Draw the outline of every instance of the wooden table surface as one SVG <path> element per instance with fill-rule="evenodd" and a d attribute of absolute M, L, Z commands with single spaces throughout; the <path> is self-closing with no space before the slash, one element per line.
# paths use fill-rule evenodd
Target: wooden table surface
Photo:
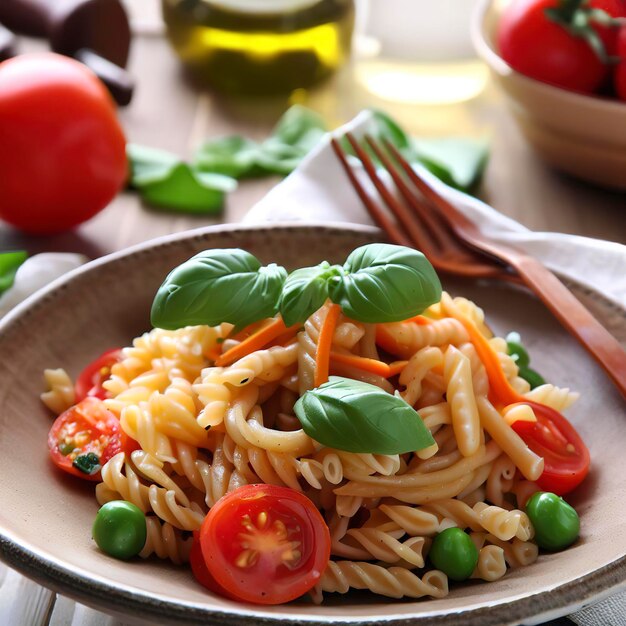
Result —
<path fill-rule="evenodd" d="M 328 83 L 311 92 L 299 95 L 298 100 L 322 113 L 330 126 L 337 126 L 368 106 L 387 109 L 411 134 L 427 136 L 458 135 L 490 135 L 493 150 L 479 195 L 497 209 L 532 229 L 571 233 L 626 243 L 626 195 L 598 189 L 556 173 L 539 162 L 522 137 L 496 88 L 491 83 L 477 99 L 463 104 L 434 107 L 406 106 L 386 103 L 366 93 L 353 79 L 353 68 L 348 67 Z M 186 157 L 206 138 L 235 133 L 258 139 L 264 138 L 290 102 L 281 99 L 251 102 L 229 100 L 195 90 L 186 82 L 178 63 L 159 30 L 156 0 L 129 0 L 139 32 L 135 37 L 129 69 L 137 79 L 136 93 L 131 105 L 119 112 L 130 141 L 170 150 Z M 44 251 L 78 251 L 94 258 L 161 235 L 221 222 L 237 222 L 279 179 L 245 181 L 229 198 L 223 214 L 217 218 L 193 217 L 152 211 L 143 206 L 135 194 L 127 192 L 116 198 L 106 210 L 73 232 L 46 238 L 27 237 L 0 222 L 0 250 L 24 248 L 33 253 Z M 41 588 L 0 565 L 0 623 L 9 625 L 120 624 L 115 620 Z M 41 42 L 22 42 L 22 51 L 42 48 Z"/>

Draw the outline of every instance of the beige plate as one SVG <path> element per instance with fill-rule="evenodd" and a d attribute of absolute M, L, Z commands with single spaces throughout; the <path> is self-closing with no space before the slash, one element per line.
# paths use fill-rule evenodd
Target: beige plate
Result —
<path fill-rule="evenodd" d="M 98 507 L 93 496 L 93 485 L 61 476 L 48 461 L 45 441 L 52 419 L 39 401 L 43 367 L 65 367 L 74 376 L 84 364 L 109 347 L 127 345 L 136 334 L 149 328 L 149 303 L 168 270 L 202 249 L 214 247 L 244 247 L 266 262 L 276 261 L 290 268 L 323 260 L 341 262 L 353 247 L 378 239 L 377 230 L 365 227 L 338 228 L 283 226 L 239 228 L 217 227 L 173 236 L 95 261 L 69 275 L 29 300 L 0 324 L 0 555 L 12 566 L 43 584 L 105 611 L 141 616 L 155 622 L 226 625 L 347 623 L 352 624 L 407 624 L 419 618 L 421 625 L 465 624 L 485 626 L 502 623 L 535 622 L 540 616 L 563 614 L 621 586 L 626 578 L 626 499 L 624 495 L 626 436 L 624 405 L 601 372 L 537 301 L 524 292 L 505 286 L 448 281 L 444 284 L 452 293 L 465 295 L 482 304 L 496 333 L 519 329 L 533 356 L 533 365 L 555 382 L 583 391 L 582 401 L 568 413 L 592 451 L 593 471 L 582 488 L 571 499 L 582 517 L 582 537 L 574 547 L 562 553 L 541 556 L 537 564 L 509 572 L 500 582 L 454 585 L 448 598 L 415 602 L 375 598 L 365 594 L 331 597 L 325 606 L 316 607 L 303 602 L 277 607 L 239 605 L 210 595 L 194 582 L 189 571 L 158 561 L 119 562 L 98 551 L 90 537 L 90 528 Z M 620 316 L 622 333 L 626 332 L 623 313 L 599 305 L 604 316 Z"/>

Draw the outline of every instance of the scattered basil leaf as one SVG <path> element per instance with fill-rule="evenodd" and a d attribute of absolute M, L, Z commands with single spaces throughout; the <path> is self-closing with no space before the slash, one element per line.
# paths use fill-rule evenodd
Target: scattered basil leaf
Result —
<path fill-rule="evenodd" d="M 180 160 L 175 154 L 167 151 L 130 143 L 126 147 L 126 151 L 130 169 L 129 185 L 133 187 L 140 188 L 143 181 L 151 181 L 157 178 L 165 176 Z"/>
<path fill-rule="evenodd" d="M 25 262 L 28 256 L 26 251 L 13 251 L 9 252 L 0 253 L 0 295 L 11 288 L 14 282 L 17 271 L 21 265 Z"/>
<path fill-rule="evenodd" d="M 265 174 L 264 170 L 257 165 L 257 159 L 260 149 L 258 143 L 240 136 L 229 136 L 205 142 L 196 153 L 194 160 L 194 164 L 199 170 L 204 171 L 220 173 L 237 179 L 245 177 L 259 176 Z"/>
<path fill-rule="evenodd" d="M 358 248 L 350 254 L 344 266 L 344 275 L 332 278 L 329 283 L 329 294 L 332 301 L 340 305 L 346 315 L 356 320 L 368 323 L 377 323 L 401 321 L 421 313 L 429 306 L 439 301 L 441 297 L 441 286 L 438 276 L 427 258 L 419 251 L 402 246 L 387 244 L 370 244 Z"/>
<path fill-rule="evenodd" d="M 88 453 L 77 456 L 72 465 L 85 474 L 92 475 L 101 470 L 100 458 L 93 452 Z"/>
<path fill-rule="evenodd" d="M 276 313 L 281 290 L 287 275 L 286 269 L 273 264 L 263 267 L 258 259 L 248 252 L 238 249 L 215 249 L 203 251 L 171 271 L 156 294 L 151 311 L 151 323 L 156 327 L 172 330 L 186 326 L 205 324 L 213 326 L 226 321 L 240 328 Z"/>
<path fill-rule="evenodd" d="M 295 105 L 284 113 L 269 137 L 260 144 L 240 136 L 230 136 L 207 142 L 200 147 L 194 158 L 194 166 L 203 171 L 217 172 L 238 178 L 276 174 L 287 175 L 297 167 L 302 159 L 317 144 L 326 132 L 324 121 L 316 112 L 299 105 Z"/>
<path fill-rule="evenodd" d="M 328 282 L 330 278 L 341 274 L 341 267 L 331 265 L 325 261 L 314 267 L 304 268 L 296 270 L 289 275 L 283 286 L 279 304 L 279 310 L 284 322 L 288 326 L 303 322 L 313 313 L 321 307 L 328 297 Z"/>
<path fill-rule="evenodd" d="M 448 137 L 450 138 L 419 139 L 414 142 L 414 147 L 417 159 L 436 176 L 445 183 L 462 191 L 469 191 L 479 180 L 488 161 L 489 146 L 488 141 L 466 138 Z"/>
<path fill-rule="evenodd" d="M 127 149 L 131 170 L 130 184 L 139 191 L 144 202 L 155 208 L 188 213 L 205 214 L 219 213 L 223 206 L 225 194 L 235 189 L 237 184 L 234 179 L 220 174 L 200 172 L 180 160 L 174 155 L 165 151 L 129 144 Z"/>
<path fill-rule="evenodd" d="M 434 440 L 417 412 L 399 396 L 392 395 L 373 385 L 349 379 L 332 376 L 326 384 L 305 393 L 296 403 L 294 409 L 303 429 L 311 438 L 325 446 L 354 453 L 397 454 L 421 450 L 434 444 Z"/>

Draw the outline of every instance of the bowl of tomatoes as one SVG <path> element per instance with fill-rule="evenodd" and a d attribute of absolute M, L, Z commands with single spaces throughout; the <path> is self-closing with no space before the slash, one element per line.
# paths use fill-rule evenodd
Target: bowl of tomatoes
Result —
<path fill-rule="evenodd" d="M 552 166 L 575 177 L 612 189 L 626 190 L 626 29 L 626 0 L 483 0 L 478 7 L 473 24 L 473 38 L 476 49 L 489 66 L 496 81 L 501 86 L 523 134 L 539 155 Z"/>

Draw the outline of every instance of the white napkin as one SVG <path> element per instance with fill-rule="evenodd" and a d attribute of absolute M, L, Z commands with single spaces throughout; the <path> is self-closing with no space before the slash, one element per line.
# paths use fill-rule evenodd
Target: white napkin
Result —
<path fill-rule="evenodd" d="M 565 234 L 532 232 L 517 222 L 503 215 L 479 200 L 447 186 L 421 166 L 418 171 L 435 189 L 461 210 L 495 241 L 513 244 L 538 259 L 565 279 L 569 279 L 600 293 L 620 307 L 626 307 L 626 245 Z M 306 157 L 297 169 L 250 210 L 243 223 L 260 223 L 270 221 L 294 221 L 345 222 L 371 224 L 369 217 L 338 163 L 329 142 L 326 138 Z M 366 110 L 332 134 L 339 136 L 350 130 L 358 137 L 372 129 L 372 114 Z M 372 186 L 365 177 L 361 181 L 366 185 Z"/>

